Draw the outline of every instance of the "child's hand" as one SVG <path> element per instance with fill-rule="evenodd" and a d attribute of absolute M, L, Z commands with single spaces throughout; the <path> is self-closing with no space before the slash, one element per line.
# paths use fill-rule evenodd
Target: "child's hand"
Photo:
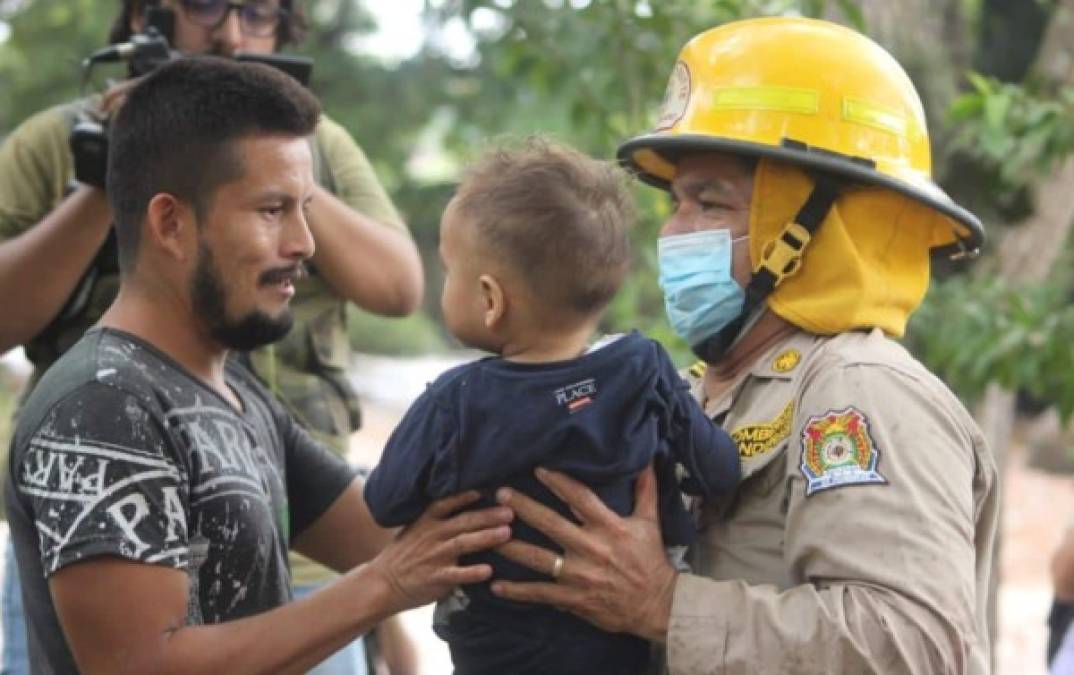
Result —
<path fill-rule="evenodd" d="M 492 568 L 487 564 L 460 566 L 456 563 L 460 556 L 495 547 L 509 540 L 511 535 L 509 526 L 514 513 L 505 506 L 457 513 L 462 508 L 476 500 L 480 493 L 471 491 L 435 501 L 419 519 L 406 527 L 369 565 L 371 570 L 383 577 L 394 596 L 391 601 L 395 612 L 420 606 L 441 598 L 458 585 L 476 583 L 486 580 L 492 575 Z"/>

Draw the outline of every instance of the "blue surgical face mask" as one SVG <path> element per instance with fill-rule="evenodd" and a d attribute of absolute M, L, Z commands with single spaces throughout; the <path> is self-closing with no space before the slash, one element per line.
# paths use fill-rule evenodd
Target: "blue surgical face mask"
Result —
<path fill-rule="evenodd" d="M 693 348 L 718 333 L 736 319 L 742 312 L 745 296 L 744 289 L 732 276 L 732 243 L 749 238 L 745 236 L 732 240 L 729 230 L 719 229 L 662 237 L 658 241 L 659 284 L 664 293 L 667 316 L 674 331 Z"/>

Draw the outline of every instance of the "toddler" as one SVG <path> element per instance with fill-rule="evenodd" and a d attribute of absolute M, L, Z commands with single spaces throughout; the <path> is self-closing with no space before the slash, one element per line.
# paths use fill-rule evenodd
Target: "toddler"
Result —
<path fill-rule="evenodd" d="M 591 342 L 602 312 L 624 279 L 631 259 L 627 232 L 634 215 L 625 175 L 615 166 L 547 142 L 531 141 L 520 149 L 493 151 L 469 170 L 442 218 L 439 250 L 445 275 L 441 309 L 448 329 L 463 343 L 493 355 L 449 370 L 432 383 L 401 420 L 364 490 L 370 511 L 381 526 L 400 526 L 415 520 L 432 500 L 476 487 L 488 505 L 500 485 L 522 491 L 572 519 L 568 509 L 533 476 L 538 465 L 560 471 L 586 483 L 619 515 L 632 513 L 636 474 L 654 461 L 659 488 L 661 529 L 666 546 L 687 545 L 696 534 L 679 488 L 706 498 L 729 492 L 739 481 L 739 453 L 730 437 L 703 414 L 661 345 L 635 332 Z M 573 615 L 545 606 L 517 603 L 493 596 L 487 583 L 463 588 L 438 606 L 436 632 L 448 642 L 457 675 L 638 673 L 648 664 L 648 644 L 638 637 L 604 632 Z M 489 551 L 464 561 L 491 563 L 499 579 L 534 580 L 547 578 Z M 537 531 L 516 520 L 512 525 L 514 537 L 550 548 L 558 548 Z"/>

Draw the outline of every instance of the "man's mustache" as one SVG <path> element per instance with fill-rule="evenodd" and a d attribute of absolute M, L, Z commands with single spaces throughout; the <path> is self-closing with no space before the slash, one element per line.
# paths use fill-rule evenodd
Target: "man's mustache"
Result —
<path fill-rule="evenodd" d="M 259 277 L 259 285 L 275 285 L 287 281 L 294 283 L 299 281 L 309 276 L 308 270 L 304 263 L 299 262 L 294 265 L 272 269 L 265 272 Z"/>

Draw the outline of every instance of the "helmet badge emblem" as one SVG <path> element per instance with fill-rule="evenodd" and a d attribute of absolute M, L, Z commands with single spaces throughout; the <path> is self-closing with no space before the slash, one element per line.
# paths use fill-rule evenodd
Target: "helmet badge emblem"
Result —
<path fill-rule="evenodd" d="M 691 91 L 691 78 L 689 69 L 685 62 L 680 60 L 675 64 L 666 89 L 655 131 L 665 130 L 674 126 L 685 114 L 689 102 Z"/>

